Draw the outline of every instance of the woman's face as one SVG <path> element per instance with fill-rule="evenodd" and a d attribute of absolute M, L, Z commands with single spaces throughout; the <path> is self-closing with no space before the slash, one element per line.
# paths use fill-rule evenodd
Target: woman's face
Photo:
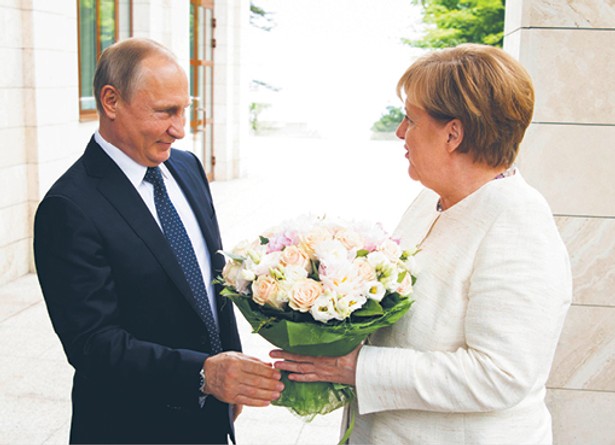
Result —
<path fill-rule="evenodd" d="M 447 123 L 443 123 L 433 118 L 423 109 L 406 101 L 405 108 L 406 115 L 398 127 L 396 133 L 397 137 L 405 141 L 406 157 L 409 161 L 409 174 L 412 179 L 419 181 L 427 187 L 431 188 L 435 181 L 445 173 L 446 160 L 449 156 L 447 149 L 448 132 Z"/>

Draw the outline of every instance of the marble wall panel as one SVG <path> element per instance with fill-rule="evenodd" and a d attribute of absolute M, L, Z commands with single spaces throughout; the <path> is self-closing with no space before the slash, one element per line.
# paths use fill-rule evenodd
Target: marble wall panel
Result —
<path fill-rule="evenodd" d="M 77 52 L 77 39 L 75 38 L 77 31 L 76 6 L 74 3 L 75 12 L 69 15 L 46 11 L 34 10 L 27 14 L 30 18 L 32 26 L 32 46 L 38 50 L 48 49 L 47 50 L 67 51 Z M 75 30 L 69 34 L 66 32 L 58 32 L 58 30 Z M 47 2 L 50 3 L 61 3 L 66 4 L 70 2 L 62 1 L 64 2 Z"/>
<path fill-rule="evenodd" d="M 543 29 L 521 30 L 521 47 L 518 56 L 533 78 L 536 94 L 536 105 L 533 121 L 538 122 L 567 122 L 597 124 L 615 124 L 615 30 L 582 30 L 572 31 L 564 29 L 547 30 Z"/>
<path fill-rule="evenodd" d="M 556 223 L 570 255 L 574 286 L 573 303 L 588 305 L 615 307 L 615 245 L 615 219 L 611 218 L 556 217 Z"/>
<path fill-rule="evenodd" d="M 71 122 L 78 122 L 79 118 L 79 105 L 78 88 L 76 85 L 71 87 L 39 88 L 32 92 L 36 106 L 32 120 L 32 124 L 38 126 L 54 125 L 65 124 Z"/>
<path fill-rule="evenodd" d="M 518 27 L 538 27 L 595 28 L 613 28 L 615 23 L 615 0 L 524 0 L 507 2 L 505 28 L 507 33 L 514 31 Z"/>
<path fill-rule="evenodd" d="M 78 56 L 76 52 L 52 50 L 34 50 L 31 56 L 33 68 L 32 82 L 31 86 L 38 88 L 64 88 L 69 87 L 78 88 L 79 84 L 78 72 Z"/>
<path fill-rule="evenodd" d="M 20 164 L 4 168 L 0 170 L 0 190 L 5 191 L 10 191 L 10 193 L 0 193 L 0 209 L 8 207 L 25 202 L 28 196 L 27 191 L 27 168 L 26 164 Z"/>
<path fill-rule="evenodd" d="M 574 305 L 569 310 L 555 356 L 548 384 L 550 388 L 591 390 L 604 391 L 615 391 L 615 308 L 609 307 Z"/>
<path fill-rule="evenodd" d="M 27 118 L 24 112 L 24 95 L 26 94 L 26 90 L 19 88 L 0 88 L 0 109 L 0 126 L 6 128 L 23 127 Z"/>
<path fill-rule="evenodd" d="M 0 286 L 26 274 L 30 271 L 32 244 L 31 239 L 23 239 L 3 247 L 0 247 Z"/>
<path fill-rule="evenodd" d="M 71 17 L 76 19 L 77 13 L 77 9 L 76 2 L 62 1 L 36 0 L 29 0 L 32 4 L 32 9 L 43 12 L 47 12 L 59 15 L 63 15 L 67 17 Z"/>
<path fill-rule="evenodd" d="M 22 51 L 18 48 L 8 48 L 0 47 L 0 60 L 4 69 L 0 69 L 0 88 L 22 88 L 24 85 L 23 77 L 24 78 L 23 62 Z"/>
<path fill-rule="evenodd" d="M 4 168 L 26 163 L 27 157 L 25 146 L 25 133 L 23 127 L 4 128 L 0 127 L 0 141 L 2 141 L 0 148 L 0 171 Z"/>
<path fill-rule="evenodd" d="M 614 185 L 615 147 L 612 142 L 615 138 L 615 126 L 561 125 L 546 125 L 533 123 L 528 130 L 521 147 L 518 163 L 522 173 L 528 182 L 542 192 L 548 201 L 554 213 L 560 215 L 583 215 L 613 217 L 615 213 Z"/>
<path fill-rule="evenodd" d="M 16 241 L 26 239 L 30 235 L 29 224 L 30 219 L 29 216 L 30 211 L 28 202 L 24 202 L 14 205 L 2 208 L 0 208 L 0 247 L 6 246 Z"/>
<path fill-rule="evenodd" d="M 82 154 L 89 140 L 89 135 L 81 139 L 76 136 L 78 132 L 76 128 L 80 125 L 76 122 L 69 122 L 71 123 L 41 126 L 37 127 L 35 135 L 36 140 L 35 145 L 37 148 L 36 158 L 39 163 L 44 163 L 68 158 L 76 160 L 78 156 Z M 66 135 L 72 135 L 68 139 Z"/>
<path fill-rule="evenodd" d="M 0 2 L 0 28 L 2 31 L 0 34 L 0 48 L 20 48 L 23 46 L 22 25 L 22 19 L 21 0 L 5 0 Z"/>
<path fill-rule="evenodd" d="M 546 401 L 553 418 L 553 444 L 564 445 L 584 444 L 601 445 L 615 445 L 615 422 L 613 422 L 613 408 L 615 404 L 615 393 L 609 392 L 583 391 L 557 390 L 548 390 Z"/>

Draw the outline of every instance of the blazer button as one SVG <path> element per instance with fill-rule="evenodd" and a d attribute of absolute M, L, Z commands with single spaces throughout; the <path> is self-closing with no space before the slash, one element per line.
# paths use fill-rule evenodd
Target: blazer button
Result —
<path fill-rule="evenodd" d="M 201 335 L 199 339 L 200 343 L 203 345 L 208 345 L 209 343 L 209 338 L 205 335 Z"/>

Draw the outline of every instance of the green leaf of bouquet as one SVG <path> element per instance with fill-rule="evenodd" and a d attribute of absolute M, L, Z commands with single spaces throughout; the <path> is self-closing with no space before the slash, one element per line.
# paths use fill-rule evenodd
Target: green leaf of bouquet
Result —
<path fill-rule="evenodd" d="M 242 295 L 231 289 L 227 287 L 225 287 L 221 290 L 220 294 L 221 296 L 228 297 L 237 297 L 241 298 L 243 296 Z"/>
<path fill-rule="evenodd" d="M 287 372 L 282 372 L 282 381 L 284 384 L 284 389 L 281 394 L 280 398 L 272 402 L 272 405 L 286 407 L 290 409 L 299 416 L 303 417 L 307 421 L 311 421 L 318 414 L 326 414 L 331 412 L 348 404 L 355 396 L 354 389 L 348 385 L 337 384 L 322 382 L 315 382 L 309 383 L 292 381 L 288 379 Z"/>
<path fill-rule="evenodd" d="M 369 253 L 369 251 L 364 249 L 361 249 L 357 251 L 356 255 L 357 259 L 359 257 L 366 257 Z"/>
<path fill-rule="evenodd" d="M 259 238 L 261 245 L 265 245 L 269 243 L 269 239 L 263 236 L 259 236 Z"/>
<path fill-rule="evenodd" d="M 380 303 L 372 299 L 368 299 L 366 303 L 359 309 L 353 313 L 353 316 L 360 317 L 369 317 L 383 314 L 384 311 Z"/>
<path fill-rule="evenodd" d="M 392 294 L 382 300 L 388 302 L 383 314 L 370 317 L 352 317 L 352 320 L 335 324 L 323 323 L 315 321 L 309 322 L 305 321 L 297 322 L 282 318 L 283 312 L 273 313 L 267 309 L 267 314 L 263 313 L 264 308 L 257 305 L 249 298 L 238 296 L 230 298 L 253 328 L 258 330 L 258 334 L 277 347 L 293 353 L 317 356 L 341 356 L 350 352 L 370 334 L 383 327 L 391 325 L 401 318 L 410 307 L 412 300 Z"/>
<path fill-rule="evenodd" d="M 224 251 L 218 251 L 221 253 L 227 258 L 232 260 L 235 261 L 243 263 L 243 260 L 244 262 L 246 258 L 243 256 L 236 254 L 232 252 Z"/>

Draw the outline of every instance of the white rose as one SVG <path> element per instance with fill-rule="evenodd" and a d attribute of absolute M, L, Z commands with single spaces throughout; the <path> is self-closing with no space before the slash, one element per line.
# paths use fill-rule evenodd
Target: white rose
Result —
<path fill-rule="evenodd" d="M 329 240 L 318 243 L 314 247 L 315 253 L 317 257 L 321 262 L 326 264 L 335 263 L 348 260 L 349 254 L 348 250 L 344 246 L 339 240 Z"/>
<path fill-rule="evenodd" d="M 302 312 L 308 312 L 312 307 L 317 299 L 322 295 L 323 289 L 321 283 L 306 277 L 305 279 L 296 281 L 292 286 L 288 295 L 289 305 L 292 309 Z"/>
<path fill-rule="evenodd" d="M 258 276 L 264 275 L 268 274 L 271 269 L 279 268 L 280 262 L 281 252 L 275 251 L 264 255 L 261 257 L 259 262 L 254 264 L 253 269 L 254 273 Z"/>
<path fill-rule="evenodd" d="M 284 279 L 290 283 L 293 283 L 300 280 L 307 278 L 308 274 L 307 270 L 305 268 L 298 266 L 288 266 L 282 269 Z"/>
<path fill-rule="evenodd" d="M 223 277 L 226 285 L 233 287 L 235 290 L 241 294 L 247 294 L 248 287 L 251 281 L 251 280 L 245 278 L 244 273 L 245 271 L 241 262 L 235 261 L 230 261 L 225 264 L 222 273 Z"/>

